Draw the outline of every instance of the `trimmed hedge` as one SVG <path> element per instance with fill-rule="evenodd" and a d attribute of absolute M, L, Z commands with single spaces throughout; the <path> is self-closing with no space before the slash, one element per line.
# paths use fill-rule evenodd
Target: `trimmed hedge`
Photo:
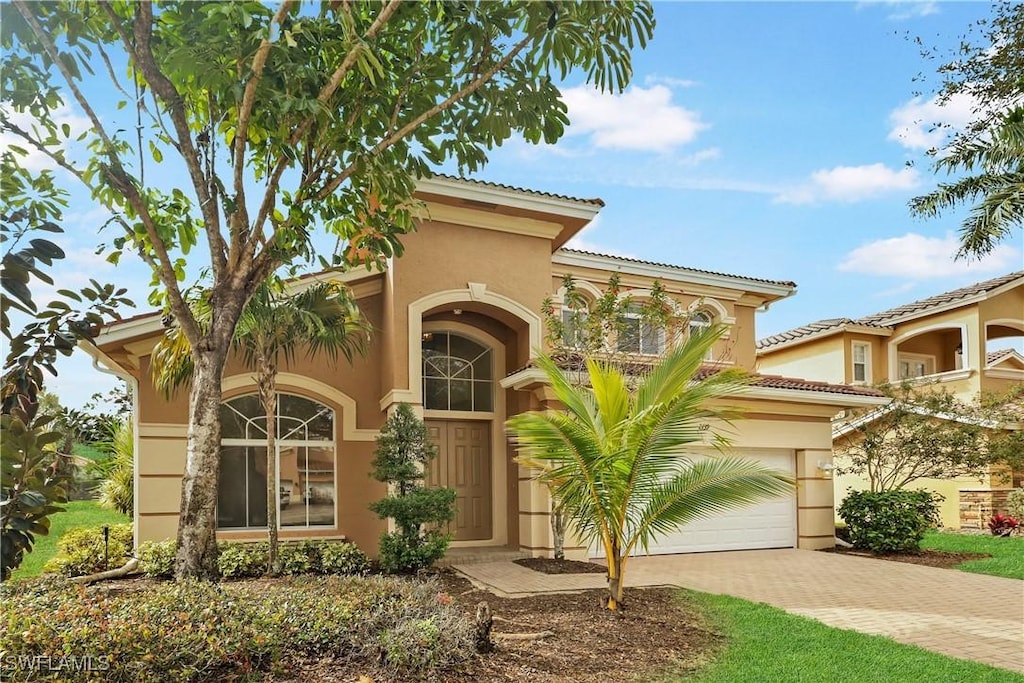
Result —
<path fill-rule="evenodd" d="M 940 495 L 923 489 L 905 490 L 900 489 L 882 492 L 850 491 L 837 512 L 847 524 L 850 541 L 855 548 L 867 550 L 880 554 L 917 551 L 927 530 L 939 525 L 940 519 L 938 503 L 943 499 Z"/>
<path fill-rule="evenodd" d="M 353 543 L 327 540 L 309 540 L 279 544 L 279 554 L 284 575 L 319 574 L 360 575 L 368 573 L 370 562 L 366 555 Z M 235 579 L 258 577 L 267 573 L 269 545 L 265 542 L 223 542 L 219 544 L 218 566 L 222 578 Z M 142 571 L 151 577 L 168 578 L 173 576 L 175 545 L 173 541 L 143 543 L 139 550 Z"/>
<path fill-rule="evenodd" d="M 4 680 L 22 680 L 139 682 L 154 681 L 201 681 L 225 678 L 249 678 L 307 657 L 326 657 L 367 668 L 367 672 L 406 681 L 460 665 L 473 656 L 472 625 L 435 581 L 422 582 L 385 577 L 331 577 L 281 578 L 272 582 L 212 584 L 192 581 L 159 583 L 113 591 L 102 585 L 84 588 L 55 577 L 4 585 L 0 591 L 5 606 L 0 631 L 0 652 L 4 653 Z M 82 661 L 87 657 L 92 671 L 54 668 L 53 663 Z M 48 668 L 30 663 L 48 661 Z"/>

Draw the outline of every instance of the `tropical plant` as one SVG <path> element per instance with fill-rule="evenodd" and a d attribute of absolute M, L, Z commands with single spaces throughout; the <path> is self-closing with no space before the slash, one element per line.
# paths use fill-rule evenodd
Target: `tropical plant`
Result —
<path fill-rule="evenodd" d="M 110 429 L 109 438 L 100 446 L 106 457 L 93 463 L 90 468 L 93 474 L 97 475 L 100 480 L 98 502 L 103 507 L 119 511 L 125 514 L 131 514 L 134 508 L 134 430 L 132 420 L 125 418 Z"/>
<path fill-rule="evenodd" d="M 448 164 L 467 176 L 486 164 L 488 151 L 517 135 L 532 143 L 556 143 L 568 125 L 566 106 L 556 82 L 578 71 L 584 81 L 604 91 L 621 92 L 632 77 L 631 50 L 645 47 L 655 26 L 650 2 L 403 2 L 284 2 L 44 3 L 16 0 L 0 5 L 4 29 L 0 36 L 0 131 L 17 138 L 20 148 L 63 169 L 110 218 L 112 237 L 103 248 L 114 263 L 125 253 L 137 254 L 154 273 L 151 303 L 167 307 L 191 345 L 195 369 L 190 395 L 187 461 L 182 489 L 177 548 L 180 572 L 196 578 L 216 576 L 215 494 L 219 472 L 221 380 L 240 313 L 263 280 L 293 263 L 381 266 L 402 253 L 401 236 L 413 230 L 422 205 L 413 198 L 417 180 Z M 186 263 L 198 260 L 192 248 L 203 248 L 211 273 L 210 324 L 200 325 L 185 300 Z M 73 109 L 82 128 L 66 123 L 64 113 Z"/>
<path fill-rule="evenodd" d="M 427 567 L 444 555 L 451 539 L 444 526 L 455 517 L 455 490 L 444 487 L 428 487 L 422 484 L 427 465 L 437 454 L 436 446 L 431 443 L 426 426 L 415 414 L 409 404 L 401 403 L 387 420 L 377 440 L 372 476 L 393 489 L 388 496 L 371 504 L 370 508 L 382 519 L 394 519 L 396 531 L 382 533 L 378 555 L 383 568 L 392 572 L 408 572 Z"/>
<path fill-rule="evenodd" d="M 936 96 L 939 112 L 956 98 L 970 105 L 972 120 L 964 127 L 954 132 L 941 147 L 930 151 L 935 172 L 948 174 L 965 173 L 962 177 L 951 182 L 939 184 L 935 190 L 912 199 L 910 205 L 912 212 L 922 217 L 936 217 L 948 209 L 972 205 L 961 226 L 958 258 L 980 258 L 990 253 L 1001 242 L 1011 237 L 1013 231 L 1024 228 L 1024 61 L 1020 56 L 1024 50 L 1024 6 L 1019 3 L 992 3 L 991 16 L 978 20 L 949 54 L 941 55 L 937 50 L 923 49 L 923 56 L 942 60 L 935 72 L 941 77 Z M 948 122 L 938 121 L 935 125 L 948 127 Z"/>
<path fill-rule="evenodd" d="M 336 281 L 318 282 L 290 294 L 280 280 L 272 278 L 261 285 L 243 310 L 235 331 L 233 346 L 256 375 L 259 397 L 266 417 L 267 465 L 267 517 L 269 545 L 268 572 L 275 575 L 281 571 L 278 555 L 276 419 L 277 405 L 276 379 L 280 362 L 292 362 L 299 348 L 304 348 L 310 357 L 317 356 L 335 362 L 340 352 L 350 362 L 367 348 L 370 328 L 344 286 Z M 194 372 L 193 358 L 188 340 L 179 327 L 172 325 L 153 351 L 153 379 L 157 388 L 169 396 L 178 388 L 190 381 Z M 203 292 L 195 300 L 196 319 L 206 326 L 212 312 L 207 295 Z"/>
<path fill-rule="evenodd" d="M 713 402 L 740 393 L 748 383 L 747 376 L 736 368 L 701 374 L 707 352 L 724 332 L 723 326 L 713 326 L 690 335 L 639 377 L 633 390 L 626 370 L 612 363 L 591 358 L 587 362 L 589 386 L 576 386 L 551 357 L 543 356 L 536 360 L 565 410 L 534 411 L 514 416 L 506 422 L 518 444 L 524 462 L 542 462 L 545 467 L 534 476 L 548 485 L 582 538 L 590 544 L 599 543 L 608 560 L 608 609 L 616 610 L 623 601 L 625 566 L 630 555 L 648 548 L 652 541 L 693 520 L 784 494 L 792 489 L 791 478 L 750 461 L 727 456 L 697 459 L 691 449 L 707 443 L 723 451 L 729 440 L 710 421 L 736 419 L 739 412 Z"/>

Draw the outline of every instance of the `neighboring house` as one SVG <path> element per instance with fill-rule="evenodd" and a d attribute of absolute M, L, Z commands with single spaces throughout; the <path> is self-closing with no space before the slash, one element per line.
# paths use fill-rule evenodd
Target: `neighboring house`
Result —
<path fill-rule="evenodd" d="M 613 273 L 620 275 L 625 295 L 642 300 L 657 280 L 698 325 L 721 321 L 730 327 L 716 352 L 724 362 L 752 370 L 755 363 L 755 311 L 795 293 L 794 283 L 723 274 L 563 248 L 567 241 L 597 215 L 604 203 L 480 182 L 437 177 L 420 182 L 417 193 L 427 211 L 416 233 L 404 237 L 405 253 L 378 273 L 360 269 L 341 275 L 376 332 L 369 354 L 351 365 L 298 355 L 278 376 L 280 516 L 282 538 L 348 538 L 373 554 L 384 525 L 366 506 L 385 495 L 385 486 L 369 477 L 376 437 L 386 417 L 401 401 L 412 404 L 424 416 L 440 453 L 428 475 L 431 482 L 456 488 L 458 515 L 453 527 L 455 547 L 507 547 L 539 556 L 552 552 L 548 491 L 513 461 L 515 450 L 503 428 L 508 415 L 554 405 L 544 379 L 531 364 L 545 338 L 541 309 L 548 296 L 560 303 L 563 276 L 570 272 L 583 290 L 596 297 Z M 792 496 L 693 524 L 663 539 L 651 551 L 657 553 L 779 547 L 821 548 L 833 545 L 833 488 L 827 474 L 831 463 L 831 418 L 843 410 L 885 403 L 874 389 L 774 377 L 759 377 L 746 395 L 735 400 L 747 414 L 731 428 L 738 452 L 790 473 L 800 483 Z M 164 330 L 157 312 L 111 324 L 86 349 L 97 361 L 137 385 L 136 538 L 141 541 L 174 537 L 177 528 L 181 477 L 185 462 L 187 390 L 169 402 L 154 390 L 150 376 L 152 347 Z M 235 358 L 224 372 L 223 449 L 217 516 L 221 539 L 262 539 L 266 522 L 263 419 L 252 374 Z M 624 351 L 649 360 L 662 351 L 667 335 L 638 324 L 635 333 L 613 341 Z M 568 554 L 584 558 L 590 550 L 576 545 Z"/>
<path fill-rule="evenodd" d="M 1015 350 L 987 351 L 991 347 L 1024 335 L 1024 271 L 1018 271 L 861 318 L 838 318 L 819 321 L 757 341 L 758 370 L 857 386 L 904 382 L 945 389 L 964 402 L 975 401 L 981 392 L 1003 392 L 1024 382 L 1024 358 Z M 917 483 L 945 495 L 942 511 L 943 524 L 950 527 L 977 526 L 998 503 L 1012 483 L 1008 478 L 996 476 L 978 479 L 922 480 Z M 864 480 L 848 476 L 835 479 L 839 498 L 850 488 L 866 488 Z M 836 439 L 849 429 L 848 423 L 836 422 Z"/>

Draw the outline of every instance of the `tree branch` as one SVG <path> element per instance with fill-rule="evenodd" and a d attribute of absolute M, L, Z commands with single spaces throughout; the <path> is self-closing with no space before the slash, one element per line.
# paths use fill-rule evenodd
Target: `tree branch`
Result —
<path fill-rule="evenodd" d="M 166 105 L 177 137 L 177 147 L 189 173 L 198 201 L 205 225 L 215 283 L 224 276 L 226 261 L 226 246 L 220 231 L 219 213 L 207 190 L 208 184 L 202 170 L 200 160 L 192 139 L 184 100 L 173 84 L 162 72 L 156 63 L 151 46 L 153 15 L 152 5 L 148 2 L 138 4 L 133 28 L 134 46 L 126 34 L 119 29 L 126 48 L 133 60 L 140 68 L 144 77 L 152 89 Z M 101 4 L 113 20 L 118 18 L 106 1 Z"/>

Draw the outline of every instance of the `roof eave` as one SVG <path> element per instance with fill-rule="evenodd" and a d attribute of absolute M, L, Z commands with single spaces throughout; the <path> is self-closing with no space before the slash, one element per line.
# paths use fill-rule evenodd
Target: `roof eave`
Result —
<path fill-rule="evenodd" d="M 474 184 L 446 178 L 427 178 L 416 181 L 416 189 L 420 192 L 491 204 L 497 204 L 527 210 L 585 220 L 590 220 L 600 212 L 602 205 L 594 202 L 534 194 L 481 184 Z"/>

